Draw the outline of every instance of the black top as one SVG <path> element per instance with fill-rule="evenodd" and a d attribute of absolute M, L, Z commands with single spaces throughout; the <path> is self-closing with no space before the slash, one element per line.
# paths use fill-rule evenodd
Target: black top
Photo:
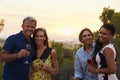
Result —
<path fill-rule="evenodd" d="M 43 53 L 40 57 L 41 60 L 45 59 L 44 60 L 48 58 L 48 57 L 51 52 L 52 48 L 48 47 L 43 51 Z M 32 61 L 38 58 L 37 57 L 36 55 L 35 55 L 32 60 Z"/>

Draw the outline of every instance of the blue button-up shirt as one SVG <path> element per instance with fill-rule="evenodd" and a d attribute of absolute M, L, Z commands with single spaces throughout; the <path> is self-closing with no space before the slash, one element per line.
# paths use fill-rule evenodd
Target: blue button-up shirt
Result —
<path fill-rule="evenodd" d="M 75 70 L 74 77 L 77 78 L 81 78 L 85 80 L 97 80 L 97 74 L 96 73 L 92 73 L 88 72 L 87 61 L 87 59 L 91 59 L 93 55 L 94 48 L 95 44 L 93 44 L 92 48 L 89 54 L 85 51 L 84 46 L 79 49 L 78 50 L 76 53 L 75 57 L 74 70 Z"/>

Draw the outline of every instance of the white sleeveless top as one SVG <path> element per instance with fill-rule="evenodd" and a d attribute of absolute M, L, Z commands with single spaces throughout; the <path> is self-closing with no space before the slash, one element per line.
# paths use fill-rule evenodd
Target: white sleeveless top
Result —
<path fill-rule="evenodd" d="M 107 47 L 108 47 L 113 50 L 114 54 L 114 60 L 116 57 L 116 51 L 113 45 L 113 44 L 110 43 L 104 47 L 100 50 L 101 51 L 97 53 L 96 57 L 96 61 L 98 65 L 98 68 L 103 68 L 107 67 L 106 64 L 105 57 L 103 53 L 104 49 Z M 98 80 L 118 80 L 116 74 L 104 74 L 98 73 Z"/>

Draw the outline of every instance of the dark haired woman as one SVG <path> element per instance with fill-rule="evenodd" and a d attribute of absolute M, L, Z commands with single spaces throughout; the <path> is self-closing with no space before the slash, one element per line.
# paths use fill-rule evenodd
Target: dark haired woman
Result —
<path fill-rule="evenodd" d="M 99 33 L 99 37 L 96 43 L 95 49 L 94 53 L 95 51 L 95 54 L 93 58 L 93 63 L 94 61 L 97 65 L 97 68 L 95 68 L 88 64 L 89 66 L 89 70 L 90 72 L 94 72 L 98 73 L 98 80 L 118 80 L 115 73 L 116 71 L 116 64 L 115 60 L 116 56 L 116 51 L 113 44 L 112 45 L 111 41 L 115 33 L 115 29 L 113 25 L 109 24 L 105 24 L 100 28 Z"/>
<path fill-rule="evenodd" d="M 33 59 L 31 66 L 30 75 L 30 80 L 51 80 L 51 74 L 56 74 L 58 71 L 58 65 L 56 53 L 55 49 L 49 47 L 48 44 L 48 37 L 45 29 L 43 28 L 37 28 L 34 33 L 33 36 L 34 42 L 36 46 L 36 55 Z"/>

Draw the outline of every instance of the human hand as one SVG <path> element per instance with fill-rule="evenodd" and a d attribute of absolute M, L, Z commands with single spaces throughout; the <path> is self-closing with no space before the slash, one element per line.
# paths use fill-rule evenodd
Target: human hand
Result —
<path fill-rule="evenodd" d="M 22 49 L 18 52 L 17 57 L 18 58 L 26 57 L 31 53 L 29 51 L 25 49 Z"/>
<path fill-rule="evenodd" d="M 93 73 L 96 72 L 96 68 L 91 65 L 88 65 L 88 71 Z"/>
<path fill-rule="evenodd" d="M 42 63 L 42 65 L 41 69 L 47 71 L 49 67 L 48 64 L 44 63 Z"/>

